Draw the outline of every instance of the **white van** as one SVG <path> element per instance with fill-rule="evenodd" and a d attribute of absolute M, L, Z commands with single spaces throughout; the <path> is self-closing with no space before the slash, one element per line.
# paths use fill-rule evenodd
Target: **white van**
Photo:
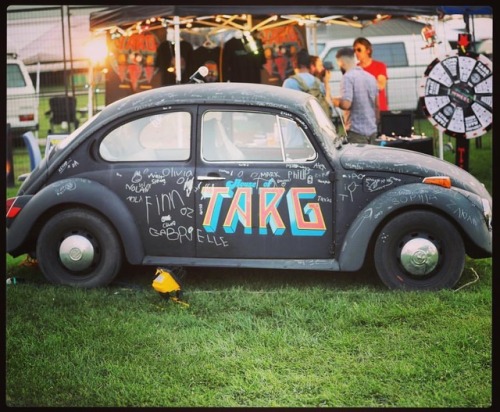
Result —
<path fill-rule="evenodd" d="M 425 71 L 429 64 L 437 57 L 445 55 L 452 50 L 448 42 L 443 42 L 434 47 L 422 48 L 425 44 L 420 36 L 412 34 L 408 35 L 376 36 L 368 38 L 373 48 L 372 58 L 384 62 L 387 67 L 388 80 L 386 88 L 389 110 L 394 111 L 409 110 L 416 111 L 419 98 L 418 90 Z M 336 62 L 336 53 L 340 48 L 353 46 L 353 38 L 327 41 L 320 55 L 323 62 L 331 62 L 333 66 L 330 85 L 332 96 L 340 96 L 340 87 L 341 73 Z"/>
<path fill-rule="evenodd" d="M 7 101 L 6 105 L 7 111 L 7 117 L 6 121 L 10 124 L 10 129 L 14 136 L 18 136 L 27 131 L 34 131 L 38 130 L 39 122 L 39 116 L 38 112 L 39 100 L 32 82 L 27 70 L 22 61 L 18 59 L 15 54 L 7 53 Z"/>

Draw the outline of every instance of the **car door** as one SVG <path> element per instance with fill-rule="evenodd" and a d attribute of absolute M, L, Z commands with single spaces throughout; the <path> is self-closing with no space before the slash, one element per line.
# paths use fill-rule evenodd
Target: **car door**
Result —
<path fill-rule="evenodd" d="M 275 259 L 330 258 L 332 250 L 332 236 L 333 198 L 330 166 L 313 142 L 312 137 L 293 117 L 282 112 L 258 110 L 254 108 L 230 110 L 226 107 L 200 107 L 198 125 L 198 154 L 195 180 L 197 256 L 207 258 Z"/>
<path fill-rule="evenodd" d="M 188 108 L 170 108 L 137 117 L 115 128 L 104 137 L 99 147 L 100 156 L 112 165 L 112 172 L 105 183 L 113 188 L 119 195 L 134 215 L 134 224 L 139 227 L 146 256 L 158 256 L 192 257 L 195 253 L 194 195 L 193 191 L 194 169 L 194 159 L 192 145 L 192 134 L 195 116 Z"/>

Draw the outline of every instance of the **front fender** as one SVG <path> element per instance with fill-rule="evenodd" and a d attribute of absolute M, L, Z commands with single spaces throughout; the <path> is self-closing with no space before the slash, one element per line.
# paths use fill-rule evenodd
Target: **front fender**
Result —
<path fill-rule="evenodd" d="M 439 186 L 420 183 L 415 183 L 392 189 L 384 193 L 369 203 L 358 215 L 351 224 L 343 242 L 339 258 L 340 270 L 347 271 L 359 270 L 364 262 L 371 238 L 377 231 L 381 224 L 391 218 L 391 216 L 407 209 L 419 209 L 436 210 L 447 216 L 466 237 L 465 241 L 468 253 L 473 250 L 476 257 L 487 257 L 492 255 L 492 234 L 488 227 L 484 218 L 480 200 L 477 195 L 455 188 L 447 189 Z"/>
<path fill-rule="evenodd" d="M 69 178 L 54 183 L 46 187 L 33 196 L 12 223 L 7 232 L 7 253 L 21 249 L 29 234 L 38 223 L 43 224 L 44 215 L 52 209 L 71 204 L 89 207 L 99 212 L 111 222 L 121 239 L 127 258 L 131 264 L 140 264 L 144 254 L 140 235 L 131 213 L 117 195 L 101 184 L 88 179 L 78 178 Z"/>

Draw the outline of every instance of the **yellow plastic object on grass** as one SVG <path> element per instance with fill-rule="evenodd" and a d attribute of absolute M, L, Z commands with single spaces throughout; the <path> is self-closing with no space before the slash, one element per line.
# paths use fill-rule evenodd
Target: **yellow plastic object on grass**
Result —
<path fill-rule="evenodd" d="M 155 290 L 161 294 L 166 298 L 171 298 L 171 300 L 177 303 L 181 304 L 185 306 L 189 306 L 188 304 L 180 299 L 182 292 L 181 288 L 180 283 L 176 278 L 174 274 L 168 270 L 164 268 L 157 268 L 156 277 L 153 281 L 152 285 Z M 174 292 L 176 292 L 174 296 L 169 295 Z"/>

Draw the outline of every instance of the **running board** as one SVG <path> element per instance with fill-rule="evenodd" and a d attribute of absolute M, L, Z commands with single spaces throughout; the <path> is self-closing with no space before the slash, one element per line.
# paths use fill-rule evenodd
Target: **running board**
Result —
<path fill-rule="evenodd" d="M 307 270 L 330 271 L 340 271 L 339 262 L 334 259 L 242 259 L 210 258 L 195 258 L 146 256 L 143 260 L 142 265 L 167 266 L 206 267 L 227 267 L 250 268 L 275 269 Z"/>

